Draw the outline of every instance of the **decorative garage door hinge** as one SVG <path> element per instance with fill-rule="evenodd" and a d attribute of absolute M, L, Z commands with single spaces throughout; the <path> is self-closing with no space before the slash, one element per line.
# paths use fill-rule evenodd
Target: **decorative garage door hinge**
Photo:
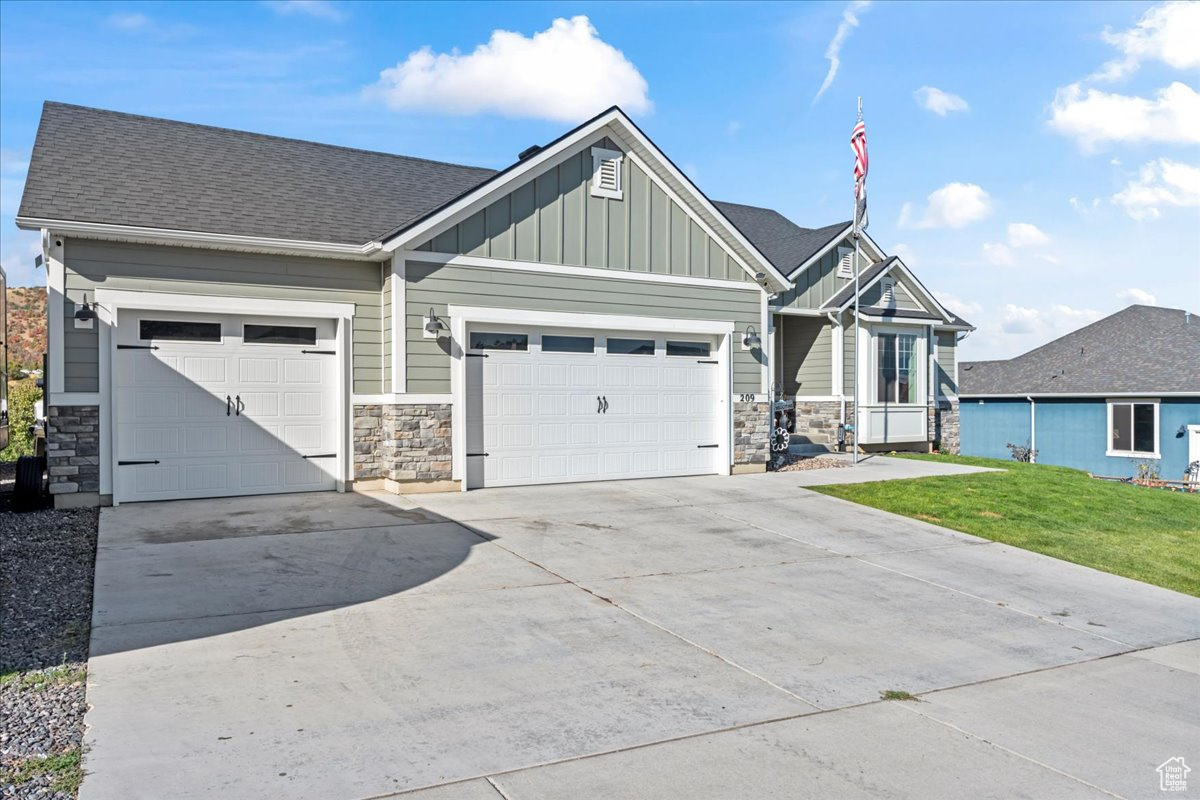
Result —
<path fill-rule="evenodd" d="M 465 356 L 475 358 L 485 358 L 489 357 L 488 354 L 476 353 L 466 353 Z"/>
<path fill-rule="evenodd" d="M 716 448 L 720 446 L 717 444 L 707 444 L 705 445 L 697 445 L 698 449 L 703 449 Z"/>
<path fill-rule="evenodd" d="M 485 452 L 483 453 L 467 453 L 466 456 L 469 457 L 485 457 L 489 455 L 489 454 Z"/>
<path fill-rule="evenodd" d="M 704 364 L 717 364 L 720 362 L 717 360 L 698 360 L 697 363 Z"/>
<path fill-rule="evenodd" d="M 150 345 L 117 344 L 116 349 L 128 349 L 151 350 L 155 350 L 159 349 L 158 346 Z"/>
<path fill-rule="evenodd" d="M 156 465 L 161 462 L 158 460 L 127 460 L 125 461 L 119 460 L 117 465 Z"/>
<path fill-rule="evenodd" d="M 323 454 L 319 454 L 305 455 L 301 457 L 304 459 L 336 458 L 337 454 L 335 453 L 327 453 Z"/>
<path fill-rule="evenodd" d="M 313 354 L 332 355 L 336 355 L 336 350 L 320 350 L 302 349 L 300 352 L 303 354 Z"/>

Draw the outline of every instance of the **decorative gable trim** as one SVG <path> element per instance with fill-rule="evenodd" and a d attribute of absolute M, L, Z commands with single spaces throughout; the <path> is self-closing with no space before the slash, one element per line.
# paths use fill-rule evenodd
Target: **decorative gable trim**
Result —
<path fill-rule="evenodd" d="M 921 297 L 913 297 L 914 301 L 923 306 L 926 311 L 940 315 L 945 323 L 949 323 L 954 318 L 950 314 L 923 285 L 898 257 L 891 257 L 891 264 L 858 289 L 860 295 L 868 290 L 887 276 L 894 270 L 899 270 L 901 275 L 907 279 L 908 285 L 917 290 Z M 853 305 L 853 293 L 836 309 L 825 309 L 829 311 L 844 311 Z"/>
<path fill-rule="evenodd" d="M 790 283 L 794 285 L 796 280 L 803 272 L 819 262 L 827 254 L 853 234 L 853 224 L 851 223 L 832 237 L 823 247 L 786 275 Z M 862 243 L 866 245 L 867 253 L 870 258 L 870 263 L 881 261 L 887 257 L 883 250 L 870 237 L 864 230 L 860 235 Z"/>

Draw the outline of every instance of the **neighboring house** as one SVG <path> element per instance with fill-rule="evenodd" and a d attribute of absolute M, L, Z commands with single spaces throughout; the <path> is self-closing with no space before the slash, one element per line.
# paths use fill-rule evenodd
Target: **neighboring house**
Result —
<path fill-rule="evenodd" d="M 1180 480 L 1188 464 L 1200 458 L 1200 318 L 1183 310 L 1134 305 L 1011 360 L 970 362 L 961 364 L 961 453 L 1006 459 L 1008 443 L 1036 448 L 1038 462 L 1073 467 L 1099 475 L 1128 477 L 1136 475 L 1140 465 L 1157 469 L 1163 479 Z"/>
<path fill-rule="evenodd" d="M 48 441 L 51 489 L 60 505 L 380 486 L 404 491 L 765 470 L 772 384 L 801 399 L 798 432 L 815 442 L 832 443 L 861 364 L 866 420 L 863 443 L 876 447 L 924 449 L 955 430 L 955 336 L 970 327 L 944 310 L 905 267 L 863 238 L 864 337 L 852 338 L 848 224 L 804 230 L 768 209 L 712 202 L 616 107 L 541 147 L 531 147 L 500 172 L 60 104 L 45 104 L 17 222 L 42 233 L 49 288 Z"/>

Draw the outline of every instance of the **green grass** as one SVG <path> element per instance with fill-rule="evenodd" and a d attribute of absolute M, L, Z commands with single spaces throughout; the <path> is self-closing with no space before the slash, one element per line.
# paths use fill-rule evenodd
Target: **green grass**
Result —
<path fill-rule="evenodd" d="M 906 691 L 892 689 L 879 692 L 882 700 L 893 701 L 918 701 L 918 697 L 915 695 Z"/>
<path fill-rule="evenodd" d="M 86 669 L 61 666 L 44 670 L 22 671 L 17 670 L 0 672 L 0 685 L 14 684 L 35 690 L 40 690 L 48 686 L 59 685 L 65 685 L 86 681 Z"/>
<path fill-rule="evenodd" d="M 855 484 L 811 487 L 814 491 L 921 520 L 1195 596 L 1200 596 L 1200 496 L 1097 480 L 1080 471 L 1060 467 L 972 457 L 936 455 L 911 455 L 902 457 L 1004 469 L 999 473 L 981 473 Z"/>
<path fill-rule="evenodd" d="M 74 795 L 77 791 L 83 779 L 81 747 L 72 747 L 64 752 L 44 758 L 36 757 L 24 758 L 0 772 L 0 779 L 14 786 L 19 787 L 40 776 L 52 775 L 50 786 L 53 791 Z"/>

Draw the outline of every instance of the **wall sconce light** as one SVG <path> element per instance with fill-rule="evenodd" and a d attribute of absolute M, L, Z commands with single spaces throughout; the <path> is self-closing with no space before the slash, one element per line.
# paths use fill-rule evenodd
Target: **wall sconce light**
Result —
<path fill-rule="evenodd" d="M 424 338 L 431 339 L 435 339 L 440 338 L 447 329 L 445 323 L 438 318 L 432 306 L 425 318 L 423 334 Z"/>
<path fill-rule="evenodd" d="M 753 325 L 748 325 L 744 334 L 742 341 L 742 346 L 744 350 L 748 350 L 756 348 L 761 345 L 761 339 Z"/>
<path fill-rule="evenodd" d="M 97 318 L 95 303 L 89 304 L 85 297 L 84 302 L 75 304 L 74 325 L 75 329 L 92 329 Z"/>

